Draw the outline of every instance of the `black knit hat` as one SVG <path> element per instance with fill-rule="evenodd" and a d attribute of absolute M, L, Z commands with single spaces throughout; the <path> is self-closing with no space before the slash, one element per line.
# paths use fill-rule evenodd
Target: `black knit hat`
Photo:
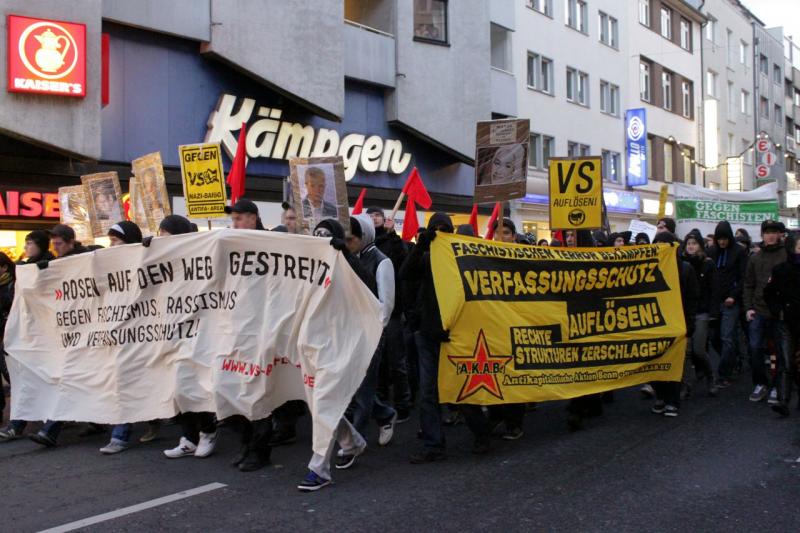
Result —
<path fill-rule="evenodd" d="M 74 230 L 69 226 L 65 224 L 59 224 L 55 226 L 50 231 L 51 237 L 58 237 L 62 239 L 67 242 L 71 242 L 75 240 L 76 236 Z"/>
<path fill-rule="evenodd" d="M 41 254 L 45 252 L 49 249 L 50 241 L 50 234 L 45 230 L 34 230 L 26 235 L 25 240 L 33 242 L 40 250 Z"/>
<path fill-rule="evenodd" d="M 676 223 L 674 219 L 672 218 L 667 217 L 663 217 L 657 221 L 659 223 L 663 222 L 666 228 L 669 232 L 674 234 L 676 230 Z"/>
<path fill-rule="evenodd" d="M 446 232 L 452 233 L 454 229 L 451 217 L 447 213 L 443 212 L 435 212 L 430 218 L 427 225 L 427 229 L 435 229 L 439 227 L 447 227 Z"/>
<path fill-rule="evenodd" d="M 505 227 L 509 228 L 513 234 L 516 234 L 516 227 L 514 223 L 511 219 L 507 218 L 503 218 L 502 221 L 502 225 Z M 495 221 L 493 225 L 494 230 L 496 231 L 498 226 L 498 221 Z"/>
<path fill-rule="evenodd" d="M 320 227 L 328 229 L 333 237 L 339 239 L 345 239 L 345 234 L 344 230 L 342 226 L 337 220 L 333 219 L 325 219 L 316 224 L 315 230 Z M 353 224 L 352 219 L 351 220 L 351 227 L 357 226 L 359 233 L 361 229 L 358 223 Z"/>
<path fill-rule="evenodd" d="M 385 218 L 385 214 L 383 209 L 377 206 L 371 206 L 366 209 L 366 213 L 370 215 L 375 214 L 377 214 L 376 213 L 381 215 L 381 217 Z"/>
<path fill-rule="evenodd" d="M 123 241 L 127 244 L 136 243 L 142 243 L 142 234 L 140 228 L 133 222 L 125 220 L 126 221 L 121 221 L 113 225 L 108 232 L 108 236 L 115 236 Z"/>
<path fill-rule="evenodd" d="M 167 232 L 171 235 L 176 235 L 189 233 L 193 232 L 192 224 L 189 220 L 182 216 L 173 214 L 166 217 L 160 223 L 159 228 Z"/>

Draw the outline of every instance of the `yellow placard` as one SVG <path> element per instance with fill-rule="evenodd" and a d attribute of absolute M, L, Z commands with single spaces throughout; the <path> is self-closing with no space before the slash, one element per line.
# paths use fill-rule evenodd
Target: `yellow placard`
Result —
<path fill-rule="evenodd" d="M 550 226 L 552 230 L 598 229 L 602 227 L 602 160 L 599 156 L 585 158 L 551 158 L 549 164 L 549 202 Z"/>
<path fill-rule="evenodd" d="M 182 145 L 179 148 L 183 186 L 188 218 L 216 218 L 225 216 L 226 194 L 219 143 Z"/>
<path fill-rule="evenodd" d="M 500 404 L 566 399 L 653 381 L 679 381 L 682 377 L 686 340 L 675 246 L 655 245 L 615 248 L 549 248 L 500 243 L 450 234 L 439 234 L 431 246 L 431 262 L 443 327 L 449 334 L 449 342 L 442 342 L 439 361 L 439 391 L 441 403 Z"/>
<path fill-rule="evenodd" d="M 660 219 L 664 217 L 666 212 L 666 207 L 668 196 L 668 185 L 665 184 L 660 187 L 659 204 L 659 208 L 657 217 Z"/>

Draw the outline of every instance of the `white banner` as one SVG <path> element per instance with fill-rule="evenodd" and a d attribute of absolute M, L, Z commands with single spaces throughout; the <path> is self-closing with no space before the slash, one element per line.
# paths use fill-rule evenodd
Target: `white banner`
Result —
<path fill-rule="evenodd" d="M 154 239 L 150 247 L 127 245 L 55 260 L 43 271 L 32 265 L 18 267 L 15 298 L 5 336 L 13 385 L 12 418 L 27 420 L 70 420 L 112 424 L 172 417 L 180 412 L 211 411 L 221 419 L 238 413 L 257 421 L 288 400 L 306 400 L 313 417 L 313 449 L 325 454 L 335 427 L 364 376 L 382 333 L 378 301 L 335 249 L 325 239 L 268 232 L 229 229 Z"/>
<path fill-rule="evenodd" d="M 690 231 L 695 228 L 699 229 L 702 235 L 713 234 L 718 223 L 723 220 L 727 220 L 733 229 L 744 228 L 753 236 L 760 236 L 760 227 L 762 222 L 769 219 L 778 220 L 779 213 L 777 183 L 773 182 L 756 189 L 744 192 L 729 192 L 712 190 L 693 185 L 674 183 L 675 201 L 675 213 L 678 237 L 682 238 Z"/>

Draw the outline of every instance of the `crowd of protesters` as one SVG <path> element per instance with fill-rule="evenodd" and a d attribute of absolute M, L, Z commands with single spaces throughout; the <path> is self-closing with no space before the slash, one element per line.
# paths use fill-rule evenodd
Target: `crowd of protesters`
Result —
<path fill-rule="evenodd" d="M 472 452 L 484 455 L 492 450 L 492 436 L 512 441 L 522 438 L 525 413 L 536 405 L 506 404 L 487 408 L 475 405 L 443 406 L 439 401 L 437 382 L 440 344 L 449 338 L 441 323 L 430 259 L 430 245 L 440 232 L 475 236 L 472 225 L 454 227 L 451 217 L 441 211 L 433 214 L 412 245 L 403 241 L 381 208 L 371 207 L 363 214 L 351 217 L 348 235 L 337 220 L 325 219 L 312 229 L 315 237 L 328 239 L 379 301 L 383 333 L 365 376 L 335 432 L 327 454 L 313 454 L 308 474 L 297 488 L 313 492 L 331 483 L 331 462 L 337 470 L 351 468 L 366 448 L 375 421 L 378 446 L 390 444 L 397 424 L 409 421 L 413 407 L 418 410 L 420 449 L 409 457 L 417 465 L 446 459 L 445 426 L 464 423 L 474 437 Z M 728 221 L 719 222 L 713 235 L 703 235 L 696 229 L 679 239 L 674 219 L 662 218 L 652 242 L 679 246 L 677 257 L 688 341 L 683 382 L 657 382 L 642 386 L 641 393 L 654 399 L 651 412 L 668 417 L 678 416 L 681 402 L 693 394 L 693 386 L 714 397 L 727 387 L 749 366 L 752 376 L 751 402 L 767 401 L 780 416 L 789 416 L 791 393 L 795 385 L 800 325 L 800 238 L 777 221 L 765 221 L 761 227 L 761 242 L 755 244 L 745 230 L 734 231 Z M 230 464 L 242 471 L 255 471 L 269 463 L 272 448 L 296 441 L 296 424 L 307 413 L 303 402 L 291 400 L 262 420 L 248 420 L 240 416 L 218 421 L 213 412 L 181 413 L 172 420 L 182 428 L 178 445 L 163 452 L 166 458 L 207 457 L 214 452 L 220 425 L 238 432 L 242 445 Z M 59 224 L 49 231 L 33 230 L 25 239 L 25 263 L 47 269 L 49 262 L 95 249 L 79 243 L 71 227 Z M 538 246 L 616 247 L 651 243 L 648 234 L 566 231 L 549 241 L 540 239 Z M 566 422 L 571 430 L 582 429 L 588 419 L 602 415 L 604 403 L 613 399 L 613 392 L 572 399 L 568 404 Z M 0 253 L 0 315 L 2 330 L 12 305 L 16 264 Z M 243 199 L 228 209 L 233 229 L 265 230 L 254 202 Z M 150 243 L 134 223 L 122 220 L 108 231 L 110 246 Z M 133 423 L 113 425 L 108 444 L 99 450 L 103 454 L 116 454 L 130 448 Z M 534 245 L 528 237 L 519 233 L 512 220 L 504 218 L 491 227 L 495 241 Z M 159 237 L 195 232 L 198 228 L 183 216 L 171 215 L 160 222 Z M 41 446 L 55 447 L 64 421 L 46 421 L 40 430 L 27 436 Z M 23 437 L 28 421 L 10 420 L 0 431 L 0 443 Z M 297 233 L 297 213 L 286 203 L 280 222 L 272 231 Z M 139 443 L 155 441 L 164 421 L 155 420 L 146 423 Z M 81 431 L 82 436 L 109 431 L 104 426 L 89 423 Z M 0 357 L 2 378 L 13 387 L 6 368 L 5 357 Z M 0 407 L 5 407 L 5 394 L 0 394 Z"/>

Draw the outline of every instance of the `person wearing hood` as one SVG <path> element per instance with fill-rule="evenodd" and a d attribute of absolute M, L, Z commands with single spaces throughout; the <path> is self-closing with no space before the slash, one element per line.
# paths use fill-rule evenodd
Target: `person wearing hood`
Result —
<path fill-rule="evenodd" d="M 391 260 L 395 282 L 395 302 L 389 322 L 385 329 L 386 340 L 382 356 L 378 392 L 379 397 L 384 401 L 388 401 L 390 396 L 393 398 L 393 405 L 398 414 L 398 423 L 408 421 L 411 403 L 411 393 L 406 355 L 404 345 L 402 315 L 403 308 L 402 297 L 402 284 L 398 282 L 400 269 L 407 255 L 406 245 L 394 229 L 394 221 L 385 218 L 384 211 L 379 207 L 368 207 L 366 213 L 372 218 L 376 235 L 375 243 L 378 249 Z M 388 394 L 391 388 L 392 394 Z"/>
<path fill-rule="evenodd" d="M 641 232 L 636 234 L 635 239 L 635 244 L 638 245 L 647 245 L 651 243 L 650 238 L 648 234 L 643 232 Z"/>
<path fill-rule="evenodd" d="M 23 264 L 36 264 L 42 261 L 48 262 L 56 257 L 49 251 L 50 243 L 50 233 L 45 230 L 34 230 L 26 235 L 24 248 L 26 259 Z"/>
<path fill-rule="evenodd" d="M 779 365 L 783 361 L 782 357 L 781 340 L 784 334 L 783 325 L 771 312 L 764 298 L 764 290 L 770 278 L 773 268 L 786 261 L 787 253 L 781 241 L 785 228 L 783 223 L 772 220 L 762 221 L 761 230 L 762 240 L 760 252 L 751 256 L 748 262 L 744 281 L 743 298 L 749 335 L 750 362 L 754 389 L 749 399 L 753 402 L 760 402 L 769 394 L 768 402 L 772 405 L 778 404 L 778 393 L 775 384 L 771 384 L 765 363 L 765 348 L 770 339 L 774 342 L 778 355 Z"/>
<path fill-rule="evenodd" d="M 657 222 L 657 228 L 656 233 L 668 232 L 674 236 L 676 229 L 676 223 L 674 219 L 669 217 L 661 217 Z"/>
<path fill-rule="evenodd" d="M 384 330 L 378 348 L 374 354 L 365 378 L 352 400 L 349 410 L 349 418 L 358 432 L 364 435 L 370 417 L 375 418 L 380 427 L 378 443 L 382 446 L 387 445 L 392 439 L 397 416 L 397 412 L 377 397 L 376 393 L 381 357 L 386 341 L 386 328 L 391 319 L 395 303 L 395 275 L 392 261 L 378 249 L 375 243 L 375 227 L 371 217 L 363 213 L 350 218 L 350 236 L 347 240 L 347 249 L 358 258 L 362 266 L 376 281 L 376 295 L 380 303 L 380 317 Z M 344 457 L 337 462 L 337 468 L 349 461 L 351 466 L 354 458 Z"/>
<path fill-rule="evenodd" d="M 195 231 L 192 227 L 192 223 L 186 218 L 182 216 L 173 214 L 174 215 L 169 215 L 164 218 L 159 225 L 159 236 L 167 236 L 191 233 Z"/>
<path fill-rule="evenodd" d="M 725 387 L 730 386 L 730 380 L 739 358 L 738 338 L 740 325 L 739 318 L 741 309 L 743 284 L 747 265 L 747 252 L 735 242 L 733 231 L 728 221 L 720 221 L 716 227 L 714 235 L 714 245 L 708 252 L 709 258 L 714 262 L 715 268 L 710 299 L 709 317 L 714 323 L 712 330 L 719 346 L 720 360 L 718 368 L 718 386 Z"/>
<path fill-rule="evenodd" d="M 609 240 L 614 248 L 626 246 L 630 243 L 632 232 L 628 231 L 623 231 L 625 232 L 611 233 Z"/>
<path fill-rule="evenodd" d="M 772 409 L 784 417 L 790 414 L 789 406 L 798 371 L 797 367 L 800 360 L 800 294 L 800 232 L 794 231 L 787 236 L 785 245 L 787 260 L 774 267 L 769 281 L 764 289 L 764 297 L 770 309 L 772 315 L 782 321 L 783 327 L 782 349 L 783 363 L 779 373 L 779 403 L 772 405 Z"/>
<path fill-rule="evenodd" d="M 684 239 L 682 259 L 693 268 L 698 287 L 697 311 L 695 317 L 694 335 L 687 341 L 687 351 L 693 364 L 698 381 L 706 381 L 709 396 L 716 396 L 717 388 L 712 365 L 707 350 L 709 319 L 711 295 L 714 273 L 714 262 L 706 256 L 703 236 L 699 233 L 690 232 Z M 687 386 L 687 390 L 692 389 Z"/>

